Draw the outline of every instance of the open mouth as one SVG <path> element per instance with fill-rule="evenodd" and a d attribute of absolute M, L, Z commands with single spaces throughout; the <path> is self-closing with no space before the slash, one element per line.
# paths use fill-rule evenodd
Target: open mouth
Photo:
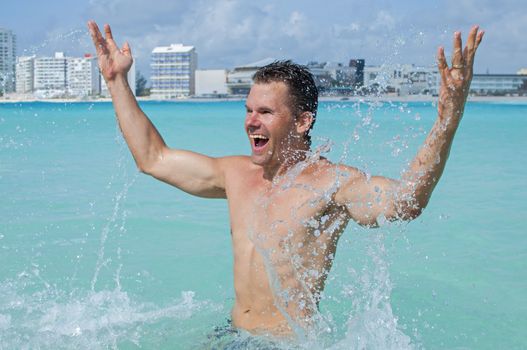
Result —
<path fill-rule="evenodd" d="M 267 144 L 269 140 L 266 136 L 258 134 L 251 134 L 253 135 L 249 135 L 249 136 L 253 142 L 253 143 L 255 150 L 257 150 L 261 149 Z"/>

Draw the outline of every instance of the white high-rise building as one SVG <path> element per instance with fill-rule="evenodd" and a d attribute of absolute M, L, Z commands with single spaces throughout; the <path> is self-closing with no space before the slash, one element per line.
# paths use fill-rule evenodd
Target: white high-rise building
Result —
<path fill-rule="evenodd" d="M 82 97 L 99 95 L 101 92 L 101 80 L 97 60 L 97 58 L 87 54 L 83 57 L 68 57 L 67 60 L 66 83 L 67 93 L 71 96 Z"/>
<path fill-rule="evenodd" d="M 34 80 L 34 69 L 35 55 L 31 56 L 25 56 L 17 57 L 16 70 L 16 92 L 19 94 L 27 94 L 33 92 Z"/>
<path fill-rule="evenodd" d="M 34 58 L 33 73 L 33 85 L 32 90 L 35 96 L 41 98 L 68 97 L 80 97 L 95 96 L 101 94 L 101 80 L 97 63 L 97 58 L 87 54 L 83 57 L 66 57 L 63 52 L 58 52 L 52 57 L 38 57 Z M 22 61 L 20 69 L 22 74 Z M 26 67 L 28 71 L 31 68 Z M 22 90 L 22 83 L 20 87 Z"/>
<path fill-rule="evenodd" d="M 62 52 L 58 52 L 52 57 L 39 57 L 35 59 L 34 74 L 34 92 L 36 96 L 44 98 L 64 96 L 66 93 L 66 83 L 67 59 Z"/>
<path fill-rule="evenodd" d="M 153 98 L 166 99 L 185 97 L 195 94 L 195 71 L 197 68 L 197 54 L 194 46 L 185 46 L 182 44 L 173 44 L 169 46 L 154 48 L 151 55 L 151 95 Z"/>
<path fill-rule="evenodd" d="M 14 92 L 15 90 L 16 52 L 16 35 L 11 30 L 0 28 L 0 95 L 4 93 Z"/>

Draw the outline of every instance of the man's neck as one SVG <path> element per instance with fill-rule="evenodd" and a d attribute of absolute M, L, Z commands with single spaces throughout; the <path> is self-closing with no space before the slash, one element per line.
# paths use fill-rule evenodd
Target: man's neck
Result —
<path fill-rule="evenodd" d="M 290 152 L 287 155 L 283 156 L 283 160 L 263 166 L 263 175 L 264 179 L 273 182 L 279 177 L 285 174 L 292 168 L 298 164 L 306 160 L 308 153 L 310 149 L 308 145 L 306 145 Z"/>

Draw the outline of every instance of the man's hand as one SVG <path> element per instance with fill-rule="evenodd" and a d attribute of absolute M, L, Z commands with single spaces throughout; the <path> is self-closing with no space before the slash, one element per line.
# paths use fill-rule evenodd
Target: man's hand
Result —
<path fill-rule="evenodd" d="M 94 21 L 89 21 L 88 26 L 94 45 L 95 45 L 98 58 L 99 67 L 103 76 L 107 82 L 113 81 L 117 76 L 121 75 L 125 77 L 133 62 L 131 51 L 128 43 L 125 43 L 121 49 L 116 45 L 111 32 L 110 26 L 107 23 L 104 28 L 106 38 L 103 37 L 97 25 Z"/>
<path fill-rule="evenodd" d="M 438 48 L 438 67 L 441 78 L 441 84 L 438 107 L 439 111 L 439 117 L 448 121 L 451 117 L 459 118 L 461 117 L 468 94 L 473 74 L 473 64 L 476 51 L 483 38 L 484 32 L 479 30 L 479 26 L 474 26 L 469 33 L 466 46 L 462 51 L 461 32 L 454 32 L 454 38 L 451 68 L 447 65 L 443 47 Z"/>
<path fill-rule="evenodd" d="M 438 108 L 439 114 L 436 121 L 419 152 L 410 164 L 409 168 L 403 173 L 399 181 L 377 176 L 370 177 L 348 168 L 349 180 L 341 188 L 335 197 L 337 203 L 346 206 L 351 217 L 360 224 L 371 226 L 377 225 L 377 218 L 382 215 L 389 220 L 410 220 L 416 218 L 426 206 L 434 188 L 442 175 L 456 131 L 460 121 L 468 94 L 473 73 L 473 64 L 476 51 L 483 38 L 484 32 L 480 31 L 478 26 L 474 26 L 470 31 L 465 49 L 462 51 L 461 35 L 458 31 L 454 35 L 454 47 L 451 67 L 448 66 L 442 46 L 438 51 L 438 66 L 441 77 L 441 84 Z"/>

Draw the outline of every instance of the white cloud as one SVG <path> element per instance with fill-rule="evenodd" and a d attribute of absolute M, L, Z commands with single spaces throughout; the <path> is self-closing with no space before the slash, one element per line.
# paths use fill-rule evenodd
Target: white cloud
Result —
<path fill-rule="evenodd" d="M 102 24 L 106 22 L 111 24 L 118 42 L 130 41 L 140 70 L 147 70 L 152 47 L 179 42 L 196 46 L 201 67 L 229 68 L 266 57 L 291 58 L 303 63 L 314 59 L 346 62 L 350 57 L 363 57 L 370 63 L 378 64 L 388 61 L 434 64 L 437 45 L 444 45 L 449 51 L 452 31 L 461 29 L 466 33 L 471 23 L 477 23 L 488 32 L 476 62 L 482 72 L 487 66 L 493 71 L 511 72 L 526 65 L 527 41 L 523 39 L 527 21 L 527 2 L 518 0 L 504 0 L 497 6 L 492 0 L 441 0 L 433 3 L 412 1 L 400 3 L 396 6 L 380 1 L 365 2 L 345 0 L 333 1 L 330 6 L 314 0 L 294 0 L 283 2 L 276 0 L 261 2 L 242 0 L 91 0 L 79 7 L 79 27 L 66 27 L 66 23 L 58 22 L 51 28 L 53 38 L 80 28 L 84 30 L 84 20 L 92 18 Z M 76 45 L 81 46 L 83 51 L 89 50 L 91 43 L 76 44 L 75 39 L 68 38 L 62 51 L 71 52 Z M 61 40 L 57 38 L 55 46 L 60 50 Z"/>
<path fill-rule="evenodd" d="M 283 28 L 284 33 L 285 33 L 289 36 L 299 40 L 305 39 L 305 38 L 309 31 L 308 25 L 309 25 L 308 21 L 305 15 L 297 11 L 293 11 L 290 15 L 288 20 Z"/>
<path fill-rule="evenodd" d="M 369 29 L 373 31 L 388 29 L 389 30 L 394 28 L 396 24 L 396 21 L 394 17 L 386 11 L 382 10 L 378 12 L 376 17 L 374 21 L 370 24 Z"/>

